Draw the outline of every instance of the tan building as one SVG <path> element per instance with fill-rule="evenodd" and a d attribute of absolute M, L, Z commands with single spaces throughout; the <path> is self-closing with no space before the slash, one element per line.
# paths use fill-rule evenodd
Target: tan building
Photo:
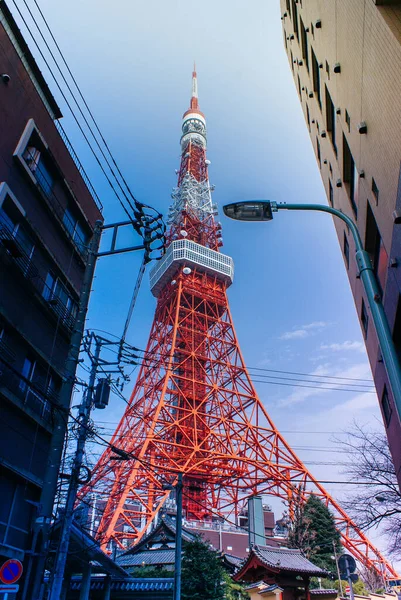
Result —
<path fill-rule="evenodd" d="M 401 176 L 400 171 L 401 149 L 401 0 L 280 0 L 284 42 L 329 203 L 355 220 L 366 249 L 370 255 L 383 293 L 383 302 L 398 353 L 401 358 Z M 401 423 L 396 411 L 380 353 L 367 301 L 357 274 L 353 240 L 343 221 L 334 219 L 338 237 L 366 344 L 399 482 L 401 486 Z"/>

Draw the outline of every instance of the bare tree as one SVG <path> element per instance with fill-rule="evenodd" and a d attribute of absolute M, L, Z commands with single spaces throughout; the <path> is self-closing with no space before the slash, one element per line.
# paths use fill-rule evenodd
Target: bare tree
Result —
<path fill-rule="evenodd" d="M 380 525 L 388 541 L 388 553 L 395 558 L 401 557 L 401 495 L 386 436 L 383 431 L 370 430 L 355 423 L 349 433 L 346 440 L 335 440 L 349 456 L 347 466 L 344 472 L 348 477 L 356 482 L 361 482 L 354 492 L 350 492 L 349 499 L 343 505 L 362 530 L 368 530 Z"/>

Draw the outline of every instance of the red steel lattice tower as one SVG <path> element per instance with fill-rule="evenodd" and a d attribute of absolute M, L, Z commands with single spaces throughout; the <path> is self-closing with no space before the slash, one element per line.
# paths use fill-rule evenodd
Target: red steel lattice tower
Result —
<path fill-rule="evenodd" d="M 234 270 L 232 259 L 218 250 L 222 245 L 220 224 L 215 221 L 216 207 L 212 202 L 206 155 L 206 121 L 198 106 L 197 77 L 194 69 L 190 108 L 184 113 L 181 142 L 181 162 L 177 187 L 172 193 L 173 202 L 169 211 L 169 229 L 166 253 L 150 273 L 151 290 L 157 301 L 156 312 L 144 358 L 132 396 L 111 441 L 95 468 L 91 482 L 80 491 L 81 499 L 95 492 L 102 511 L 97 536 L 107 550 L 113 542 L 122 549 L 139 540 L 171 495 L 165 484 L 175 484 L 178 471 L 183 473 L 183 507 L 186 518 L 204 521 L 227 518 L 236 523 L 246 498 L 257 493 L 279 496 L 291 506 L 295 496 L 305 499 L 312 492 L 322 498 L 335 515 L 344 547 L 366 566 L 390 577 L 396 575 L 392 567 L 308 470 L 279 433 L 258 397 L 244 363 L 231 318 L 226 291 L 232 283 Z M 117 457 L 112 447 L 120 449 Z"/>

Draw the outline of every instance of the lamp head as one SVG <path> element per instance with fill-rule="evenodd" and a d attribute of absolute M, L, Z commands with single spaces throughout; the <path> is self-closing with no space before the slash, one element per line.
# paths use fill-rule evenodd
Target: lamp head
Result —
<path fill-rule="evenodd" d="M 272 210 L 272 202 L 265 200 L 252 200 L 248 201 L 237 202 L 223 206 L 223 211 L 226 216 L 235 220 L 248 221 L 269 221 L 273 219 Z"/>

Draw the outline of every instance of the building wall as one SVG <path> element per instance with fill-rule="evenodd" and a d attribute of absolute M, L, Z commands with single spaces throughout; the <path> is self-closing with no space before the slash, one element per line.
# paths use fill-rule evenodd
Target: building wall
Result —
<path fill-rule="evenodd" d="M 3 2 L 0 7 L 0 72 L 9 74 L 9 81 L 0 80 L 0 389 L 0 562 L 6 557 L 23 559 L 32 542 L 32 528 L 41 491 L 53 429 L 53 419 L 80 293 L 87 257 L 86 248 L 91 238 L 95 221 L 102 216 L 83 178 L 76 156 L 72 157 L 53 120 L 61 114 Z M 36 149 L 34 160 L 32 152 L 27 148 Z"/>
<path fill-rule="evenodd" d="M 383 290 L 383 303 L 398 352 L 401 357 L 401 225 L 394 222 L 394 211 L 401 211 L 401 184 L 400 171 L 401 147 L 401 2 L 381 0 L 280 0 L 284 41 L 295 83 L 329 202 L 355 220 L 366 249 L 370 254 Z M 354 242 L 344 223 L 338 219 L 334 219 L 338 237 L 366 344 L 386 429 L 399 481 L 401 486 L 401 428 L 379 351 L 377 339 L 361 281 L 357 278 Z M 366 123 L 366 134 L 359 131 L 360 123 Z M 356 168 L 351 173 L 352 159 Z"/>

